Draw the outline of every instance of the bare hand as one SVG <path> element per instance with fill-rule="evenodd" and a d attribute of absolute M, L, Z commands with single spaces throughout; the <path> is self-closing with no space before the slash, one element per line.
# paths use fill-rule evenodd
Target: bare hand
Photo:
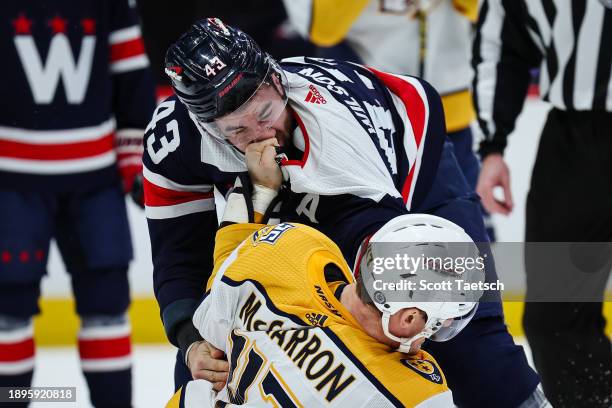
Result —
<path fill-rule="evenodd" d="M 513 202 L 510 187 L 510 172 L 501 154 L 497 153 L 493 153 L 484 158 L 476 190 L 481 197 L 484 208 L 490 213 L 498 213 L 507 215 L 513 210 Z M 494 189 L 499 186 L 503 188 L 504 198 L 500 201 L 494 197 Z"/>
<path fill-rule="evenodd" d="M 225 358 L 224 353 L 220 350 L 211 345 L 205 341 L 199 341 L 189 351 L 187 359 L 191 374 L 194 379 L 203 379 L 211 382 L 215 391 L 220 391 L 225 385 L 228 378 L 229 364 Z"/>
<path fill-rule="evenodd" d="M 276 154 L 275 146 L 278 146 L 278 142 L 275 138 L 271 138 L 264 141 L 249 144 L 246 148 L 245 154 L 247 167 L 253 184 L 258 184 L 274 190 L 278 190 L 282 183 L 282 174 L 280 168 L 275 160 Z"/>

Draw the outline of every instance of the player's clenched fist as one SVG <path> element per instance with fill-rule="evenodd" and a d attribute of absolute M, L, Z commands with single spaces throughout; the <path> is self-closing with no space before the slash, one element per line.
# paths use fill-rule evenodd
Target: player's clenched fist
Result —
<path fill-rule="evenodd" d="M 275 159 L 276 155 L 276 151 L 275 146 L 279 146 L 275 137 L 264 141 L 252 143 L 246 147 L 245 154 L 247 167 L 253 184 L 260 185 L 277 191 L 280 187 L 282 182 L 282 173 Z"/>
<path fill-rule="evenodd" d="M 194 379 L 203 379 L 212 383 L 214 391 L 220 391 L 225 385 L 228 378 L 229 364 L 226 359 L 223 352 L 205 341 L 198 341 L 188 351 L 187 360 L 187 364 Z"/>

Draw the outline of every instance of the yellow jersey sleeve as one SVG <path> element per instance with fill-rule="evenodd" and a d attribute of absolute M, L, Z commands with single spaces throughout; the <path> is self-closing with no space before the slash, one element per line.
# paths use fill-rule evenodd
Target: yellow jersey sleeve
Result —
<path fill-rule="evenodd" d="M 453 0 L 453 5 L 458 12 L 463 15 L 471 21 L 469 22 L 475 23 L 477 19 L 478 11 L 478 0 Z"/>
<path fill-rule="evenodd" d="M 183 391 L 183 387 L 180 387 L 168 402 L 165 406 L 165 408 L 184 408 L 184 404 L 181 404 L 181 398 Z"/>
<path fill-rule="evenodd" d="M 311 22 L 310 33 L 310 40 L 317 45 L 322 46 L 332 46 L 337 44 L 344 39 L 353 24 L 368 4 L 370 0 L 312 0 Z"/>
<path fill-rule="evenodd" d="M 248 237 L 258 230 L 265 226 L 264 224 L 244 224 L 234 224 L 224 227 L 217 231 L 215 240 L 214 259 L 214 267 L 213 272 L 210 277 L 207 284 L 206 291 L 210 290 L 210 288 L 220 267 L 230 254 Z"/>
<path fill-rule="evenodd" d="M 311 9 L 310 40 L 317 45 L 322 46 L 332 46 L 337 44 L 344 39 L 354 23 L 369 3 L 371 0 L 312 0 Z M 453 0 L 453 5 L 456 10 L 467 18 L 472 22 L 476 22 L 478 10 L 478 0 Z"/>
<path fill-rule="evenodd" d="M 448 132 L 454 132 L 467 128 L 476 117 L 472 99 L 472 93 L 468 90 L 458 92 L 441 96 L 446 122 L 446 127 Z"/>

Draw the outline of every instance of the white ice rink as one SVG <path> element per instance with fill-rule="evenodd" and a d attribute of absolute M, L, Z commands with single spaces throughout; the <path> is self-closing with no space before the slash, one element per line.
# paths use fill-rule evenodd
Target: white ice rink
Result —
<path fill-rule="evenodd" d="M 173 372 L 176 353 L 176 349 L 169 345 L 135 345 L 133 349 L 133 406 L 137 408 L 152 408 L 163 407 L 173 394 Z M 75 347 L 42 347 L 36 349 L 36 369 L 33 381 L 33 386 L 55 386 L 76 387 L 76 403 L 57 403 L 45 402 L 33 403 L 29 406 L 36 408 L 87 408 L 91 407 L 85 380 L 80 371 L 78 354 Z M 114 390 L 108 390 L 111 394 Z"/>
<path fill-rule="evenodd" d="M 170 346 L 153 346 L 135 345 L 133 353 L 134 358 L 133 379 L 133 407 L 138 408 L 162 408 L 171 397 L 173 393 L 173 370 L 175 359 L 175 349 Z M 77 388 L 77 403 L 58 403 L 42 402 L 30 404 L 32 408 L 90 408 L 89 397 L 84 378 L 80 372 L 78 355 L 75 348 L 61 347 L 37 348 L 36 369 L 33 386 L 64 386 Z M 525 341 L 520 342 L 525 348 L 530 364 L 532 364 L 530 353 Z"/>

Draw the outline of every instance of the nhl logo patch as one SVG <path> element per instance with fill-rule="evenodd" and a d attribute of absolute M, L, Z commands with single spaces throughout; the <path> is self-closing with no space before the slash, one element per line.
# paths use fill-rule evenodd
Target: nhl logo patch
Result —
<path fill-rule="evenodd" d="M 287 223 L 282 223 L 277 225 L 265 227 L 255 232 L 252 238 L 253 246 L 256 246 L 260 243 L 265 243 L 269 244 L 274 245 L 281 235 L 290 229 L 295 227 L 294 225 Z"/>
<path fill-rule="evenodd" d="M 401 363 L 415 372 L 424 378 L 428 380 L 437 384 L 443 384 L 444 381 L 441 372 L 436 364 L 428 360 L 419 359 L 415 358 L 410 358 L 406 359 L 402 359 Z"/>

